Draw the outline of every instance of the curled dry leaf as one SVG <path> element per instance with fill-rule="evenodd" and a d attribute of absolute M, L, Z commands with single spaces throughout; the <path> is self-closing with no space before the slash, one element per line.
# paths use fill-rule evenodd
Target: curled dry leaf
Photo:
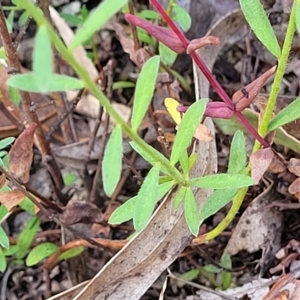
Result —
<path fill-rule="evenodd" d="M 32 163 L 33 155 L 33 150 L 34 134 L 37 124 L 32 122 L 20 135 L 15 141 L 9 152 L 9 162 L 8 169 L 12 176 L 13 176 L 19 181 L 24 184 L 29 181 L 29 176 L 30 168 Z"/>
<path fill-rule="evenodd" d="M 293 194 L 296 198 L 300 199 L 300 178 L 297 178 L 289 187 L 288 189 L 289 193 Z"/>
<path fill-rule="evenodd" d="M 8 211 L 10 211 L 15 207 L 22 201 L 27 197 L 20 191 L 18 190 L 11 190 L 13 191 L 1 192 L 0 193 L 0 203 L 4 205 Z"/>
<path fill-rule="evenodd" d="M 172 50 L 177 53 L 184 53 L 186 50 L 182 43 L 175 33 L 173 31 L 163 27 L 159 26 L 140 18 L 130 14 L 126 14 L 125 19 L 129 22 L 143 29 L 149 33 L 152 36 Z"/>
<path fill-rule="evenodd" d="M 272 75 L 273 75 L 276 70 L 277 66 L 275 66 L 270 69 L 264 73 L 255 80 L 248 85 L 235 92 L 232 98 L 233 102 L 234 102 L 236 110 L 238 111 L 242 111 L 250 105 L 256 97 L 260 91 L 263 86 L 270 77 Z"/>
<path fill-rule="evenodd" d="M 103 219 L 102 213 L 100 209 L 95 205 L 91 203 L 87 202 L 77 201 L 69 201 L 62 214 L 59 218 L 62 222 L 68 225 L 70 225 L 80 223 L 90 224 L 94 223 L 98 223 L 102 221 Z"/>
<path fill-rule="evenodd" d="M 286 166 L 282 161 L 277 158 L 277 156 L 274 156 L 270 165 L 268 169 L 271 173 L 277 174 L 285 171 L 286 170 Z M 284 159 L 280 153 L 277 153 L 277 155 L 281 156 L 281 157 L 284 162 Z"/>
<path fill-rule="evenodd" d="M 258 183 L 270 165 L 274 156 L 274 154 L 271 148 L 270 147 L 268 148 L 261 149 L 256 152 L 250 156 L 251 170 L 251 176 L 254 180 L 257 185 Z"/>
<path fill-rule="evenodd" d="M 199 124 L 195 131 L 194 136 L 195 138 L 201 141 L 208 142 L 214 141 L 213 140 L 213 136 L 210 130 L 203 124 Z"/>
<path fill-rule="evenodd" d="M 300 177 L 300 159 L 295 158 L 291 158 L 289 162 L 288 163 L 288 170 L 295 175 L 299 177 Z"/>
<path fill-rule="evenodd" d="M 220 42 L 219 38 L 212 36 L 207 36 L 200 38 L 191 40 L 187 48 L 186 53 L 189 54 L 193 51 L 194 51 L 203 47 L 207 45 L 218 45 Z"/>

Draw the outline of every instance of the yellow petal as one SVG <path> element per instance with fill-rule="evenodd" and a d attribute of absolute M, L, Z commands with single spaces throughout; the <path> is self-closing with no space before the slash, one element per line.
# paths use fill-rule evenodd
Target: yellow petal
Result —
<path fill-rule="evenodd" d="M 177 111 L 177 107 L 180 106 L 180 103 L 174 99 L 170 98 L 166 98 L 164 102 L 165 106 L 166 106 L 167 110 L 177 125 L 179 125 L 181 122 L 181 113 Z"/>

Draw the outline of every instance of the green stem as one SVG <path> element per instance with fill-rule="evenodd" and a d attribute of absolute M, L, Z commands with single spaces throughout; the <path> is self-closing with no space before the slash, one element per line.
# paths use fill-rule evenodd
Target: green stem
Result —
<path fill-rule="evenodd" d="M 296 28 L 296 1 L 294 1 L 293 4 L 287 29 L 283 46 L 281 55 L 278 61 L 278 65 L 271 91 L 268 101 L 267 106 L 265 111 L 258 131 L 263 138 L 267 133 L 268 126 L 275 106 L 280 87 L 285 71 L 288 60 L 289 55 L 291 48 L 293 38 Z M 260 143 L 256 140 L 252 153 L 256 152 L 260 147 Z"/>
<path fill-rule="evenodd" d="M 268 124 L 269 124 L 279 91 L 280 87 L 288 60 L 293 38 L 296 28 L 296 1 L 294 1 L 292 8 L 289 22 L 283 46 L 281 55 L 278 61 L 278 65 L 276 73 L 269 98 L 267 106 L 264 114 L 258 131 L 260 136 L 264 137 L 267 133 Z M 226 216 L 218 226 L 204 236 L 204 237 L 198 239 L 202 241 L 200 242 L 210 240 L 214 238 L 224 231 L 234 218 L 239 210 L 242 203 L 247 192 L 248 188 L 242 188 L 238 193 L 233 199 L 231 208 Z M 260 143 L 256 140 L 252 153 L 256 152 L 260 147 Z M 250 163 L 248 166 L 250 172 Z"/>
<path fill-rule="evenodd" d="M 109 115 L 114 119 L 116 123 L 121 125 L 123 130 L 140 148 L 163 166 L 168 173 L 178 184 L 186 186 L 187 182 L 176 168 L 170 165 L 169 161 L 158 152 L 143 141 L 138 135 L 138 134 L 131 129 L 117 112 L 110 103 L 106 96 L 102 93 L 83 67 L 78 63 L 71 53 L 65 46 L 52 27 L 44 17 L 43 13 L 28 0 L 16 0 L 17 5 L 27 10 L 27 11 L 35 20 L 39 26 L 46 25 L 52 42 L 60 53 L 73 68 L 77 74 L 84 82 L 86 87 L 99 101 Z"/>
<path fill-rule="evenodd" d="M 175 0 L 170 0 L 169 3 L 169 4 L 166 11 L 169 16 L 171 16 L 172 10 L 175 3 L 176 3 Z"/>

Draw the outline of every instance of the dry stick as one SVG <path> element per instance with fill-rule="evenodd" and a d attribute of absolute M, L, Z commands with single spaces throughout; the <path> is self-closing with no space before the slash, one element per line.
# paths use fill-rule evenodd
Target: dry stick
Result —
<path fill-rule="evenodd" d="M 73 120 L 70 116 L 64 120 L 60 125 L 61 130 L 64 138 L 67 144 L 76 143 L 78 140 Z M 54 100 L 56 110 L 59 117 L 65 114 L 65 112 L 69 110 L 69 103 L 64 98 L 62 93 L 57 92 L 53 92 L 52 97 Z M 49 0 L 39 0 L 37 3 L 43 12 L 46 18 L 52 26 L 52 20 L 50 15 L 49 6 Z M 58 58 L 59 54 L 55 47 L 51 47 L 54 55 L 54 73 L 60 73 L 60 63 Z"/>
<path fill-rule="evenodd" d="M 135 25 L 131 23 L 130 24 L 130 25 L 133 37 L 134 45 L 134 50 L 137 51 L 140 47 L 139 39 L 138 38 L 137 29 Z M 133 0 L 128 1 L 129 13 L 133 15 L 135 14 L 134 9 L 134 7 Z"/>
<path fill-rule="evenodd" d="M 24 35 L 26 34 L 27 30 L 28 27 L 31 21 L 31 17 L 28 17 L 28 18 L 24 24 L 20 27 L 19 32 L 14 40 L 13 44 L 15 49 L 18 49 L 20 43 Z"/>
<path fill-rule="evenodd" d="M 64 185 L 60 170 L 53 156 L 52 155 L 50 147 L 47 141 L 40 123 L 38 118 L 35 112 L 31 110 L 31 99 L 29 93 L 24 91 L 19 91 L 21 98 L 22 106 L 28 123 L 36 123 L 37 127 L 35 132 L 35 136 L 36 144 L 41 154 L 53 181 L 56 194 L 61 201 L 60 196 L 62 196 L 61 191 Z M 17 73 L 21 73 L 21 68 L 16 51 L 14 47 L 7 29 L 6 25 L 4 11 L 3 13 L 1 2 L 0 5 L 0 37 L 7 56 L 9 67 L 13 69 Z"/>

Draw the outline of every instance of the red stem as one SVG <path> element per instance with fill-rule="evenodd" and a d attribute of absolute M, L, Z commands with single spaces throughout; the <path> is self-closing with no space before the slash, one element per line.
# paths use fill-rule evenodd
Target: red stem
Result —
<path fill-rule="evenodd" d="M 269 143 L 266 142 L 258 133 L 241 112 L 235 110 L 234 104 L 231 99 L 227 94 L 219 83 L 214 77 L 207 67 L 203 61 L 197 53 L 193 51 L 190 55 L 209 82 L 210 84 L 223 101 L 227 104 L 229 108 L 233 110 L 236 116 L 253 137 L 259 141 L 264 147 L 270 147 Z M 167 23 L 169 26 L 181 41 L 184 47 L 187 48 L 189 43 L 188 39 L 184 35 L 179 29 L 161 5 L 157 0 L 149 0 L 152 4 Z"/>

